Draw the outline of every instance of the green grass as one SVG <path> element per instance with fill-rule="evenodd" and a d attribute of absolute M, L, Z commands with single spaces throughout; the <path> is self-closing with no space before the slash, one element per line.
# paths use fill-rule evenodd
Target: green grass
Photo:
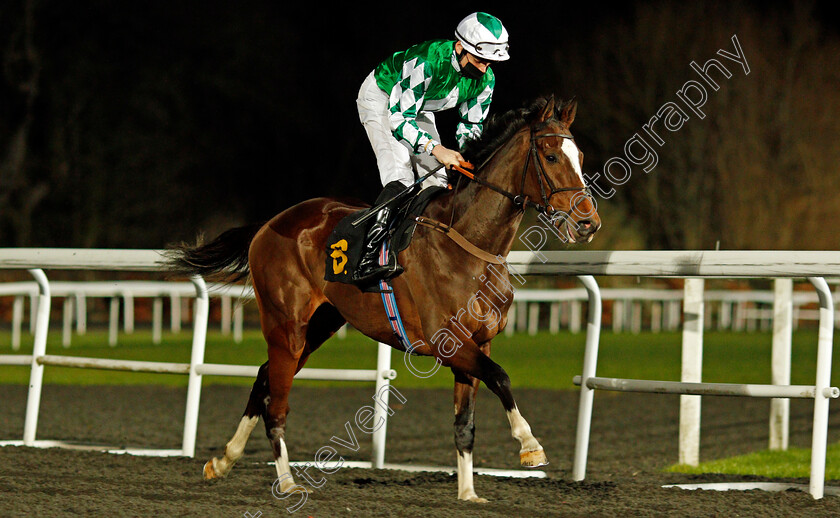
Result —
<path fill-rule="evenodd" d="M 585 335 L 562 332 L 556 335 L 551 334 L 500 336 L 493 342 L 492 356 L 508 373 L 515 388 L 574 389 L 572 378 L 581 372 Z M 606 330 L 601 336 L 598 375 L 643 379 L 680 380 L 680 333 L 615 334 Z M 707 332 L 704 336 L 704 381 L 736 383 L 769 383 L 771 335 L 764 333 Z M 62 348 L 60 333 L 50 333 L 46 352 L 52 354 L 153 361 L 188 362 L 190 357 L 191 334 L 165 334 L 161 344 L 153 345 L 149 331 L 139 331 L 130 335 L 120 334 L 118 347 L 109 347 L 105 331 L 94 331 L 82 336 L 74 336 L 70 348 Z M 374 368 L 376 361 L 376 348 L 374 342 L 351 330 L 345 339 L 332 338 L 313 354 L 306 366 L 321 368 Z M 172 386 L 186 386 L 187 376 L 49 367 L 45 371 L 45 382 L 61 384 L 160 384 Z M 204 362 L 259 365 L 266 360 L 266 347 L 259 331 L 246 331 L 243 342 L 238 344 L 216 331 L 209 331 Z M 816 355 L 816 330 L 802 330 L 795 333 L 793 339 L 792 384 L 813 384 Z M 449 388 L 452 384 L 452 373 L 443 367 L 431 378 L 417 378 L 406 366 L 403 353 L 393 351 L 392 366 L 399 373 L 395 385 L 408 388 Z M 27 384 L 29 367 L 0 366 L 0 383 Z M 206 383 L 249 385 L 254 380 L 207 375 Z M 434 364 L 431 358 L 412 358 L 416 370 L 430 370 Z M 0 354 L 10 354 L 9 333 L 0 331 Z M 32 353 L 32 337 L 26 335 L 20 353 Z M 301 384 L 337 386 L 343 382 L 321 382 L 300 380 Z M 835 355 L 833 372 L 840 373 L 840 355 Z"/>
<path fill-rule="evenodd" d="M 752 475 L 770 478 L 806 478 L 810 476 L 811 450 L 799 448 L 791 448 L 786 451 L 775 451 L 765 450 L 744 455 L 710 461 L 702 463 L 697 466 L 675 465 L 669 467 L 664 471 L 676 473 L 701 474 L 712 473 L 742 475 Z M 825 476 L 827 480 L 833 480 L 840 479 L 840 444 L 828 445 L 827 451 Z"/>

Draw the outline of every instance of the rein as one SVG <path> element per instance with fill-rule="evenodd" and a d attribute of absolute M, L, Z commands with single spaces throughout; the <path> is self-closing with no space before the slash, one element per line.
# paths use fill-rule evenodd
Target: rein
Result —
<path fill-rule="evenodd" d="M 559 212 L 569 218 L 572 210 L 576 207 L 580 200 L 567 211 L 561 211 L 554 208 L 549 202 L 550 197 L 559 192 L 582 191 L 587 199 L 592 197 L 588 187 L 554 187 L 545 169 L 537 149 L 537 141 L 542 138 L 555 137 L 574 139 L 570 133 L 552 133 L 536 134 L 549 123 L 546 122 L 535 128 L 531 128 L 530 147 L 521 175 L 520 194 L 515 194 L 489 182 L 476 175 L 482 168 L 487 165 L 501 148 L 497 149 L 477 168 L 473 170 L 472 163 L 464 162 L 452 168 L 470 180 L 499 194 L 506 197 L 523 210 L 530 207 L 541 213 L 551 216 L 555 213 Z M 477 247 L 456 231 L 451 226 L 422 216 L 415 217 L 416 223 L 442 233 L 471 255 L 491 264 L 504 264 L 504 260 Z M 540 189 L 541 203 L 535 203 L 523 194 L 530 164 L 532 160 Z"/>
<path fill-rule="evenodd" d="M 586 197 L 592 197 L 588 187 L 555 187 L 545 170 L 542 160 L 537 150 L 537 141 L 542 138 L 557 137 L 570 139 L 574 138 L 569 132 L 536 134 L 549 122 L 545 122 L 536 128 L 531 128 L 530 148 L 521 173 L 520 194 L 514 194 L 481 178 L 477 174 L 497 153 L 498 149 L 487 158 L 477 169 L 473 170 L 472 164 L 464 163 L 460 166 L 451 167 L 466 177 L 470 180 L 490 189 L 499 194 L 506 197 L 523 210 L 531 206 L 538 212 L 550 215 L 556 212 L 561 212 L 568 216 L 571 211 L 558 211 L 549 202 L 550 197 L 559 192 L 582 191 Z M 532 160 L 540 189 L 541 203 L 532 202 L 529 197 L 523 195 L 529 167 Z"/>

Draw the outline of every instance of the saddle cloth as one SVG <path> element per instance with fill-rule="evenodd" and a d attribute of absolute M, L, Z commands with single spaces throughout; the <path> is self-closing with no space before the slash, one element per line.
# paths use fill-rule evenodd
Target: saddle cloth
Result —
<path fill-rule="evenodd" d="M 353 284 L 353 273 L 361 260 L 365 245 L 365 239 L 369 225 L 372 221 L 354 227 L 351 223 L 370 212 L 368 208 L 350 214 L 340 220 L 330 234 L 326 244 L 325 281 Z M 416 224 L 415 218 L 421 215 L 430 201 L 448 189 L 436 186 L 423 189 L 417 196 L 409 197 L 397 208 L 386 240 L 389 249 L 396 254 L 408 247 L 413 236 Z M 363 290 L 370 291 L 371 286 L 358 286 Z M 374 291 L 379 291 L 373 283 Z"/>

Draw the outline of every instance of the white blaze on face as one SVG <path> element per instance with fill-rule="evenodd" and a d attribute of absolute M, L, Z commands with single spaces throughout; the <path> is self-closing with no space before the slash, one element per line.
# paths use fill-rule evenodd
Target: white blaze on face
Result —
<path fill-rule="evenodd" d="M 583 184 L 586 185 L 585 181 L 583 177 L 581 165 L 579 159 L 579 151 L 574 141 L 569 138 L 564 138 L 561 148 L 564 153 L 569 160 L 578 176 Z"/>

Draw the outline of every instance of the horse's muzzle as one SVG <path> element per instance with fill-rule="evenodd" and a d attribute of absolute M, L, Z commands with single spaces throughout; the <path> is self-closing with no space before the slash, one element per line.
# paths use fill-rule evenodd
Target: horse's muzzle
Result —
<path fill-rule="evenodd" d="M 590 242 L 593 238 L 595 234 L 600 227 L 600 221 L 589 219 L 583 219 L 576 222 L 568 222 L 567 225 L 568 234 L 570 242 Z"/>

